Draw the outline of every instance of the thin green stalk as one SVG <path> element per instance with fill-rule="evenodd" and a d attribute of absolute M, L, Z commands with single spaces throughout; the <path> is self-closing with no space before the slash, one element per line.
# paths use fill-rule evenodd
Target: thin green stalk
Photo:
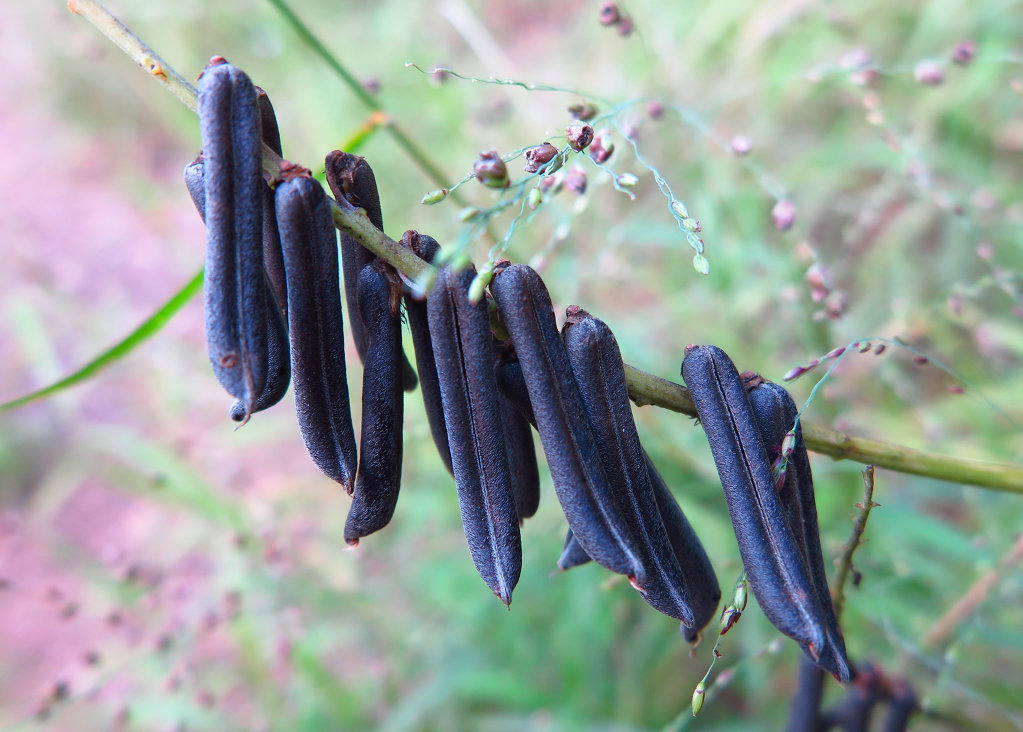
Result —
<path fill-rule="evenodd" d="M 1023 466 L 977 462 L 913 449 L 905 446 L 852 436 L 822 427 L 803 423 L 803 433 L 808 449 L 840 459 L 849 459 L 898 471 L 1005 492 L 1023 494 Z M 336 225 L 404 274 L 415 278 L 430 267 L 370 225 L 363 210 L 334 204 L 332 211 Z M 631 398 L 639 405 L 654 405 L 693 416 L 697 415 L 687 391 L 680 385 L 626 365 L 626 374 Z M 144 61 L 158 57 L 114 18 L 115 24 L 96 22 L 94 15 L 110 15 L 96 0 L 73 0 L 72 9 L 89 19 L 142 67 L 147 68 Z M 186 105 L 194 110 L 194 88 L 183 96 L 173 89 Z M 161 61 L 164 74 L 157 78 L 170 88 L 166 80 L 170 76 L 181 78 Z M 280 169 L 274 170 L 272 158 L 264 155 L 267 171 L 275 178 Z"/>
<path fill-rule="evenodd" d="M 0 411 L 7 411 L 46 397 L 88 379 L 103 368 L 124 356 L 142 342 L 156 333 L 193 297 L 202 291 L 203 273 L 201 270 L 166 303 L 149 318 L 122 340 L 68 376 L 50 385 L 0 405 Z"/>

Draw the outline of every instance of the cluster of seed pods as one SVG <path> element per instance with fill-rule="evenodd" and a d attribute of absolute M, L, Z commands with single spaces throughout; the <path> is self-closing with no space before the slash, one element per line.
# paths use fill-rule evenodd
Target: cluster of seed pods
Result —
<path fill-rule="evenodd" d="M 234 399 L 230 416 L 240 422 L 280 401 L 291 382 L 301 435 L 316 466 L 353 496 L 343 536 L 350 545 L 387 525 L 395 510 L 401 477 L 403 394 L 419 385 L 437 451 L 454 479 L 470 554 L 485 584 L 507 605 L 522 569 L 520 524 L 537 511 L 540 481 L 532 431 L 537 431 L 570 532 L 558 567 L 565 569 L 591 560 L 626 577 L 649 605 L 678 621 L 691 642 L 713 618 L 722 595 L 713 567 L 696 533 L 640 443 L 631 408 L 621 353 L 608 325 L 574 305 L 559 331 L 548 291 L 537 273 L 524 265 L 502 263 L 494 270 L 489 293 L 474 302 L 469 293 L 475 270 L 441 267 L 426 299 L 414 296 L 395 270 L 348 236 L 340 237 L 341 262 L 328 196 L 306 169 L 285 162 L 280 182 L 273 191 L 262 177 L 262 144 L 281 154 L 280 137 L 269 100 L 239 69 L 215 57 L 200 78 L 199 99 L 203 152 L 185 171 L 186 184 L 207 224 L 205 314 L 209 356 L 218 380 Z M 844 683 L 851 674 L 840 629 L 832 609 L 821 552 L 810 469 L 791 397 L 775 383 L 742 378 L 720 348 L 701 346 L 688 348 L 682 369 L 718 467 L 750 586 L 771 623 L 800 644 L 809 658 Z M 326 178 L 335 198 L 365 210 L 374 226 L 383 228 L 379 196 L 372 170 L 363 158 L 336 150 L 326 158 Z M 357 447 L 347 383 L 339 269 L 343 275 L 348 322 L 363 369 L 361 425 Z M 441 251 L 434 239 L 409 230 L 400 243 L 428 263 Z M 401 348 L 402 310 L 412 332 L 418 376 Z M 491 300 L 509 336 L 497 341 L 491 330 Z"/>

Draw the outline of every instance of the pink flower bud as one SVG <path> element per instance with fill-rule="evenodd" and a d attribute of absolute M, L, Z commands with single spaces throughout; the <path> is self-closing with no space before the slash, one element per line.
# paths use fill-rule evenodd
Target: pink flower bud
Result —
<path fill-rule="evenodd" d="M 557 148 L 548 142 L 544 142 L 543 144 L 526 150 L 525 155 L 527 163 L 523 170 L 528 173 L 535 173 L 558 154 Z"/>
<path fill-rule="evenodd" d="M 659 120 L 663 118 L 665 110 L 663 104 L 659 101 L 655 100 L 648 103 L 647 108 L 647 112 L 650 118 L 654 120 Z"/>
<path fill-rule="evenodd" d="M 772 215 L 776 229 L 783 232 L 791 229 L 795 222 L 796 218 L 796 208 L 793 202 L 788 199 L 781 199 L 775 205 L 772 210 Z"/>
<path fill-rule="evenodd" d="M 579 103 L 570 106 L 567 110 L 573 118 L 578 120 L 587 121 L 596 116 L 598 110 L 592 103 Z"/>
<path fill-rule="evenodd" d="M 964 40 L 957 44 L 953 50 L 950 57 L 954 64 L 963 66 L 968 65 L 973 59 L 976 51 L 975 44 L 972 40 Z"/>
<path fill-rule="evenodd" d="M 564 185 L 567 189 L 579 195 L 585 194 L 587 183 L 586 174 L 584 170 L 577 166 L 573 166 L 565 176 Z"/>
<path fill-rule="evenodd" d="M 590 125 L 580 121 L 575 121 L 566 128 L 566 137 L 569 144 L 575 151 L 581 151 L 588 147 L 592 141 L 594 136 L 593 128 Z"/>
<path fill-rule="evenodd" d="M 736 157 L 742 157 L 750 153 L 752 149 L 752 141 L 748 136 L 739 134 L 733 137 L 731 141 L 731 150 Z"/>
<path fill-rule="evenodd" d="M 602 164 L 608 160 L 614 151 L 614 144 L 611 142 L 609 134 L 606 130 L 602 130 L 595 135 L 593 140 L 589 147 L 588 154 L 595 163 Z"/>
<path fill-rule="evenodd" d="M 496 150 L 483 151 L 474 165 L 473 170 L 478 181 L 491 188 L 505 188 L 510 184 L 506 166 Z"/>
<path fill-rule="evenodd" d="M 601 3 L 598 18 L 601 25 L 609 26 L 619 23 L 621 19 L 621 15 L 616 3 L 607 0 Z"/>
<path fill-rule="evenodd" d="M 942 84 L 944 80 L 944 73 L 942 68 L 938 63 L 929 60 L 925 60 L 918 63 L 914 70 L 914 76 L 917 82 L 924 85 L 935 86 Z"/>

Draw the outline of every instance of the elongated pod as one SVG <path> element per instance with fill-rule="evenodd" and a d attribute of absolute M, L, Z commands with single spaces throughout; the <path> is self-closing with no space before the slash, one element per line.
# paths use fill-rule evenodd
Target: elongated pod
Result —
<path fill-rule="evenodd" d="M 216 57 L 202 74 L 199 83 L 199 113 L 204 159 L 205 200 L 204 206 L 207 240 L 205 264 L 204 305 L 208 353 L 216 376 L 227 392 L 241 401 L 247 413 L 251 412 L 266 380 L 266 321 L 263 271 L 262 156 L 259 113 L 254 86 L 244 72 Z"/>
<path fill-rule="evenodd" d="M 891 694 L 888 711 L 884 718 L 880 728 L 880 732 L 907 732 L 910 719 L 918 707 L 917 699 L 912 689 L 905 680 L 896 680 L 891 683 Z"/>
<path fill-rule="evenodd" d="M 713 346 L 690 346 L 686 350 L 682 373 L 707 436 L 722 484 L 741 556 L 752 589 L 764 614 L 780 632 L 807 646 L 812 657 L 818 658 L 826 643 L 824 616 L 804 566 L 799 548 L 788 525 L 786 515 L 774 485 L 771 466 L 742 381 L 732 362 L 722 350 Z"/>
<path fill-rule="evenodd" d="M 535 428 L 535 420 L 529 400 L 528 394 L 514 350 L 508 343 L 495 345 L 498 355 L 495 371 L 499 394 L 499 401 L 504 425 L 516 507 L 520 523 L 534 515 L 539 507 L 540 493 L 540 477 L 531 427 Z"/>
<path fill-rule="evenodd" d="M 842 683 L 849 681 L 850 671 L 844 640 L 832 603 L 820 540 L 812 473 L 801 429 L 796 425 L 794 449 L 788 459 L 779 494 L 789 527 L 797 545 L 817 602 L 822 610 L 826 643 L 816 662 Z M 748 392 L 756 423 L 767 448 L 769 458 L 777 461 L 781 459 L 783 441 L 796 422 L 798 410 L 791 396 L 782 386 L 762 379 Z"/>
<path fill-rule="evenodd" d="M 347 381 L 335 230 L 327 198 L 320 184 L 308 175 L 294 177 L 278 185 L 274 196 L 287 278 L 289 331 L 296 411 L 301 434 L 312 459 L 319 469 L 352 493 L 356 477 L 357 457 Z"/>
<path fill-rule="evenodd" d="M 505 604 L 509 604 L 521 570 L 521 547 L 518 520 L 512 490 L 512 481 L 495 377 L 493 347 L 486 301 L 470 302 L 467 294 L 476 272 L 470 267 L 457 274 L 445 267 L 439 271 L 437 281 L 427 300 L 430 330 L 441 391 L 453 471 L 465 534 L 474 563 L 485 582 Z"/>
<path fill-rule="evenodd" d="M 287 293 L 286 276 L 274 206 L 274 197 L 272 189 L 267 185 L 263 186 L 263 208 L 264 212 L 263 235 L 264 268 L 276 300 L 283 314 L 284 322 L 287 323 Z M 263 89 L 256 87 L 261 126 L 261 136 L 264 144 L 278 155 L 283 156 L 280 134 L 274 110 L 269 98 Z"/>
<path fill-rule="evenodd" d="M 335 197 L 345 199 L 354 206 L 365 210 L 370 221 L 377 229 L 383 231 L 382 215 L 379 194 L 373 172 L 365 158 L 336 150 L 328 154 L 325 160 L 326 179 Z M 363 268 L 375 259 L 375 255 L 350 236 L 341 231 L 340 244 L 346 299 L 349 309 L 349 321 L 358 354 L 364 362 L 368 336 L 364 322 L 366 316 L 360 311 L 357 293 L 357 281 Z M 417 381 L 415 372 L 402 354 L 403 384 L 406 391 L 415 389 Z"/>
<path fill-rule="evenodd" d="M 367 346 L 363 372 L 362 413 L 359 466 L 353 499 L 344 530 L 345 542 L 355 545 L 362 538 L 386 526 L 394 514 L 401 478 L 403 401 L 401 377 L 401 324 L 399 312 L 391 309 L 393 283 L 381 261 L 366 266 L 360 274 L 357 285 L 360 305 L 365 316 Z"/>
<path fill-rule="evenodd" d="M 789 716 L 785 732 L 816 732 L 824 729 L 820 708 L 825 677 L 823 669 L 808 658 L 800 658 L 797 687 L 790 706 Z"/>
<path fill-rule="evenodd" d="M 431 435 L 437 450 L 449 473 L 452 473 L 451 459 L 445 422 L 432 340 L 430 336 L 426 298 L 418 298 L 407 292 L 404 297 L 404 305 L 412 338 L 420 387 Z M 439 244 L 432 237 L 413 231 L 407 231 L 402 235 L 401 244 L 426 261 L 431 263 L 440 249 Z"/>
<path fill-rule="evenodd" d="M 590 556 L 584 551 L 575 538 L 571 529 L 567 530 L 562 551 L 557 562 L 558 569 L 562 571 L 566 571 L 570 569 L 587 563 L 591 561 Z"/>
<path fill-rule="evenodd" d="M 264 277 L 265 299 L 265 312 L 267 320 L 266 352 L 266 382 L 251 408 L 251 412 L 262 411 L 279 402 L 286 392 L 290 382 L 290 354 L 286 321 L 275 297 L 269 278 Z M 205 187 L 203 158 L 201 154 L 184 169 L 186 186 L 201 217 L 205 218 Z M 267 186 L 265 191 L 271 196 L 269 211 L 264 207 L 264 252 L 266 248 L 266 224 L 268 220 L 273 227 L 273 241 L 279 252 L 280 244 L 275 215 L 272 208 L 272 193 Z M 230 409 L 230 417 L 236 421 L 243 421 L 250 415 L 241 399 L 236 399 Z"/>
<path fill-rule="evenodd" d="M 585 408 L 573 377 L 567 354 L 556 325 L 549 295 L 539 276 L 525 265 L 512 265 L 497 270 L 491 282 L 491 289 L 517 354 L 556 492 L 574 535 L 586 553 L 604 567 L 630 577 L 642 587 L 646 579 L 643 565 L 636 550 L 637 540 L 614 497 L 602 465 L 597 444 L 588 423 Z"/>
<path fill-rule="evenodd" d="M 667 535 L 654 495 L 645 454 L 640 444 L 628 395 L 623 362 L 616 340 L 606 324 L 575 306 L 568 308 L 568 321 L 563 330 L 563 338 L 572 371 L 611 491 L 617 513 L 627 524 L 636 542 L 633 547 L 642 564 L 644 580 L 636 582 L 637 588 L 652 607 L 691 626 L 695 624 L 688 587 Z"/>
<path fill-rule="evenodd" d="M 869 732 L 873 714 L 877 705 L 883 696 L 884 679 L 880 669 L 867 662 L 857 665 L 857 672 L 852 684 L 847 687 L 845 696 L 836 704 L 821 714 L 821 729 L 840 729 L 844 732 Z"/>

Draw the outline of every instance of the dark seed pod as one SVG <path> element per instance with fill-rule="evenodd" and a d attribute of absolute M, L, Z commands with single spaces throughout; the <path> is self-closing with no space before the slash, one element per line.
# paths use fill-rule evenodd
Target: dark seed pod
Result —
<path fill-rule="evenodd" d="M 472 304 L 467 294 L 476 272 L 470 267 L 458 274 L 445 267 L 439 271 L 437 281 L 427 300 L 430 330 L 442 396 L 453 470 L 465 533 L 475 565 L 486 583 L 505 604 L 509 604 L 521 567 L 521 545 L 510 470 L 494 369 L 494 357 L 486 300 Z"/>
<path fill-rule="evenodd" d="M 908 683 L 902 680 L 897 680 L 891 683 L 892 689 L 888 712 L 885 716 L 879 732 L 904 732 L 908 730 L 910 718 L 917 711 L 918 703 L 915 695 Z"/>
<path fill-rule="evenodd" d="M 558 570 L 565 571 L 587 563 L 591 561 L 590 556 L 584 551 L 575 538 L 571 529 L 568 529 L 562 551 L 557 563 Z"/>
<path fill-rule="evenodd" d="M 251 412 L 266 380 L 266 325 L 262 244 L 263 223 L 262 218 L 262 148 L 258 105 L 253 84 L 241 70 L 216 58 L 205 70 L 199 82 L 199 117 L 203 144 L 207 243 L 205 264 L 204 301 L 207 342 L 210 360 L 218 380 L 227 391 L 242 402 L 247 413 Z"/>
<path fill-rule="evenodd" d="M 491 283 L 491 289 L 516 351 L 557 495 L 576 539 L 588 555 L 608 569 L 628 576 L 642 587 L 646 580 L 642 563 L 635 549 L 637 540 L 620 511 L 602 466 L 598 446 L 589 426 L 584 405 L 574 380 L 566 351 L 557 329 L 549 295 L 539 276 L 525 265 L 511 265 L 496 272 Z"/>
<path fill-rule="evenodd" d="M 268 185 L 263 185 L 263 242 L 264 268 L 278 304 L 287 324 L 287 291 L 285 270 L 274 206 L 274 197 L 273 192 Z M 256 87 L 261 125 L 261 135 L 263 143 L 278 155 L 283 156 L 280 134 L 273 107 L 266 92 L 262 88 Z"/>
<path fill-rule="evenodd" d="M 362 538 L 386 526 L 392 517 L 397 501 L 401 477 L 403 401 L 401 377 L 401 323 L 399 313 L 391 310 L 391 281 L 383 263 L 378 261 L 364 268 L 357 282 L 359 303 L 365 318 L 364 323 L 368 340 L 363 372 L 362 419 L 359 466 L 353 499 L 344 530 L 345 542 L 354 545 Z"/>
<path fill-rule="evenodd" d="M 379 194 L 372 169 L 363 157 L 336 150 L 328 154 L 325 160 L 325 169 L 327 182 L 336 198 L 343 198 L 355 207 L 364 209 L 371 223 L 378 229 L 383 231 L 382 215 Z M 366 316 L 358 309 L 357 282 L 363 268 L 375 259 L 375 255 L 351 237 L 340 232 L 340 246 L 346 299 L 349 309 L 349 322 L 359 357 L 364 363 L 367 344 L 366 326 L 363 322 Z M 417 381 L 415 372 L 403 354 L 402 361 L 404 390 L 410 391 L 415 389 Z"/>
<path fill-rule="evenodd" d="M 291 372 L 289 338 L 286 321 L 273 293 L 272 285 L 267 279 L 265 289 L 267 324 L 267 377 L 265 386 L 258 396 L 251 411 L 258 412 L 275 405 L 282 400 L 290 384 Z M 243 422 L 247 417 L 244 404 L 239 400 L 235 400 L 230 409 L 230 416 L 233 421 Z"/>
<path fill-rule="evenodd" d="M 697 642 L 701 630 L 714 618 L 721 596 L 720 586 L 706 551 L 671 491 L 649 457 L 645 455 L 651 483 L 658 509 L 676 558 L 680 566 L 689 594 L 694 621 L 692 625 L 683 627 L 683 634 L 688 643 Z"/>
<path fill-rule="evenodd" d="M 883 694 L 881 671 L 869 663 L 858 664 L 856 676 L 847 689 L 845 696 L 833 707 L 822 713 L 821 718 L 823 729 L 839 728 L 845 732 L 869 732 L 871 725 L 871 717 Z"/>
<path fill-rule="evenodd" d="M 820 707 L 825 677 L 823 670 L 808 658 L 804 657 L 800 660 L 797 688 L 791 704 L 789 716 L 785 732 L 816 732 L 824 729 L 820 713 Z"/>
<path fill-rule="evenodd" d="M 536 427 L 536 421 L 525 380 L 523 376 L 521 365 L 517 359 L 502 362 L 496 368 L 498 388 L 503 397 L 519 411 L 532 426 Z"/>
<path fill-rule="evenodd" d="M 786 515 L 774 486 L 771 465 L 753 415 L 743 382 L 728 356 L 715 346 L 689 346 L 681 369 L 710 445 L 724 491 L 741 555 L 752 589 L 764 614 L 779 631 L 805 645 L 814 661 L 824 649 L 826 641 L 824 616 L 804 567 L 800 550 L 788 525 Z"/>
<path fill-rule="evenodd" d="M 353 492 L 356 474 L 357 457 L 347 381 L 335 230 L 328 200 L 320 184 L 309 176 L 298 176 L 278 185 L 275 200 L 287 278 L 289 329 L 296 410 L 303 439 L 314 462 L 327 476 L 340 483 L 349 494 Z"/>
<path fill-rule="evenodd" d="M 779 487 L 781 502 L 817 602 L 823 613 L 826 644 L 819 652 L 817 663 L 842 683 L 849 682 L 850 672 L 844 640 L 832 603 L 821 546 L 811 469 L 800 426 L 795 428 L 795 448 L 788 458 L 783 480 Z M 758 384 L 748 392 L 755 419 L 767 449 L 769 458 L 780 459 L 785 436 L 795 423 L 798 410 L 789 393 L 780 385 L 760 379 Z"/>
<path fill-rule="evenodd" d="M 267 321 L 266 382 L 250 411 L 262 411 L 278 403 L 287 391 L 291 375 L 287 324 L 281 308 L 276 299 L 269 279 L 265 277 L 265 310 Z M 200 155 L 186 167 L 184 172 L 186 185 L 200 215 L 204 217 L 205 210 L 204 158 Z M 268 187 L 264 188 L 269 197 L 270 209 L 264 208 L 264 252 L 266 248 L 266 224 L 268 220 L 272 225 L 274 242 L 279 253 L 280 243 L 275 214 L 272 207 L 272 193 Z M 241 399 L 236 399 L 230 409 L 230 416 L 235 421 L 243 422 L 250 415 Z"/>
<path fill-rule="evenodd" d="M 540 493 L 539 472 L 535 447 L 530 426 L 535 428 L 536 424 L 522 372 L 510 343 L 496 346 L 499 356 L 495 369 L 500 399 L 502 419 L 505 425 L 510 467 L 512 474 L 516 508 L 520 522 L 534 515 L 539 507 Z"/>
<path fill-rule="evenodd" d="M 426 299 L 417 299 L 407 292 L 403 300 L 412 338 L 420 387 L 431 434 L 437 450 L 449 473 L 452 473 L 451 460 L 446 427 L 444 421 L 443 404 L 439 385 L 432 341 L 430 335 Z M 431 262 L 441 248 L 434 238 L 408 230 L 402 237 L 401 244 L 427 262 Z"/>
<path fill-rule="evenodd" d="M 605 323 L 576 307 L 570 307 L 563 337 L 573 374 L 616 506 L 615 511 L 627 525 L 636 542 L 632 547 L 640 559 L 643 579 L 635 581 L 637 588 L 651 607 L 692 627 L 695 623 L 688 587 L 670 542 L 655 499 L 645 454 L 640 444 L 629 400 L 622 358 L 615 338 Z"/>

